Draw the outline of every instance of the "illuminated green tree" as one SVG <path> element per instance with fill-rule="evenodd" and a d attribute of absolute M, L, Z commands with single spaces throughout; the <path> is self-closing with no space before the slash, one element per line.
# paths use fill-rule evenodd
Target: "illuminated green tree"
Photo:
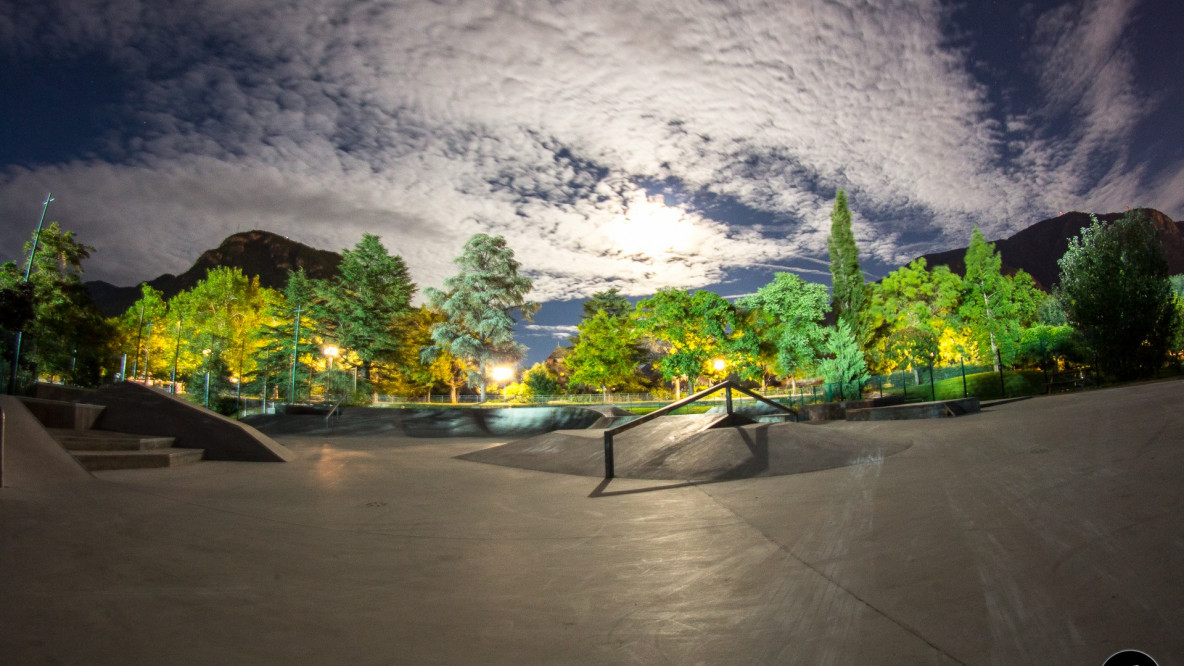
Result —
<path fill-rule="evenodd" d="M 1137 210 L 1106 226 L 1096 220 L 1070 241 L 1068 249 L 1059 262 L 1061 270 L 1058 296 L 1070 320 L 1096 351 L 1100 368 L 1125 380 L 1154 370 L 1162 362 L 1179 323 L 1176 314 L 1166 258 L 1155 227 Z"/>
<path fill-rule="evenodd" d="M 1022 329 L 1035 322 L 1043 296 L 1027 273 L 1020 271 L 1010 277 L 1001 273 L 1002 260 L 992 243 L 987 243 L 976 227 L 965 256 L 966 274 L 962 281 L 963 291 L 959 314 L 961 319 L 971 330 L 979 346 L 981 357 L 990 357 L 997 371 L 999 361 L 1009 362 L 1017 350 Z"/>
<path fill-rule="evenodd" d="M 855 400 L 861 398 L 861 387 L 869 378 L 866 363 L 850 324 L 844 320 L 839 320 L 835 327 L 829 330 L 823 349 L 824 358 L 819 362 L 819 368 L 828 384 L 832 385 L 838 394 L 839 400 Z"/>
<path fill-rule="evenodd" d="M 99 313 L 82 283 L 83 261 L 89 258 L 93 248 L 77 241 L 74 232 L 61 229 L 57 222 L 51 222 L 40 234 L 34 259 L 30 265 L 27 258 L 33 250 L 32 239 L 24 245 L 25 261 L 21 264 L 30 268 L 28 287 L 24 285 L 23 269 L 9 262 L 0 271 L 0 291 L 22 311 L 9 315 L 12 323 L 23 323 L 21 363 L 28 370 L 27 381 L 41 377 L 62 379 L 84 385 L 94 385 L 100 381 L 105 365 L 111 360 L 115 335 L 113 328 Z M 31 297 L 31 313 L 24 307 Z"/>
<path fill-rule="evenodd" d="M 469 374 L 470 381 L 479 387 L 481 399 L 485 400 L 487 375 L 490 364 L 499 361 L 516 361 L 524 356 L 524 348 L 514 340 L 515 311 L 530 322 L 539 305 L 526 299 L 533 285 L 532 279 L 518 273 L 520 265 L 502 237 L 476 233 L 465 245 L 460 256 L 453 261 L 459 268 L 457 275 L 445 279 L 442 291 L 432 288 L 424 289 L 431 307 L 443 313 L 446 320 L 432 326 L 432 345 L 426 348 L 425 359 L 446 351 L 474 368 Z"/>
<path fill-rule="evenodd" d="M 322 325 L 324 335 L 357 356 L 361 362 L 362 377 L 370 381 L 374 362 L 394 360 L 406 336 L 406 318 L 411 312 L 411 301 L 416 288 L 401 257 L 389 254 L 377 235 L 366 233 L 352 250 L 343 250 L 338 276 L 327 281 L 315 283 L 319 297 L 314 306 L 314 315 Z"/>
<path fill-rule="evenodd" d="M 578 325 L 579 335 L 565 361 L 570 371 L 569 385 L 582 385 L 602 390 L 607 400 L 610 393 L 636 381 L 639 355 L 638 345 L 639 337 L 633 322 L 627 318 L 612 316 L 602 309 L 584 320 Z"/>
<path fill-rule="evenodd" d="M 864 304 L 866 287 L 864 276 L 859 264 L 857 248 L 851 225 L 851 214 L 848 208 L 846 192 L 838 190 L 831 216 L 831 230 L 828 239 L 828 249 L 831 263 L 833 302 L 832 307 L 837 318 L 846 320 L 853 330 L 857 329 L 858 318 Z"/>
<path fill-rule="evenodd" d="M 825 337 L 821 322 L 828 308 L 826 290 L 823 285 L 808 283 L 793 274 L 777 273 L 771 283 L 760 288 L 756 293 L 741 300 L 741 307 L 752 310 L 758 319 L 755 330 L 773 349 L 776 370 L 779 374 L 793 378 L 797 370 L 813 367 Z"/>

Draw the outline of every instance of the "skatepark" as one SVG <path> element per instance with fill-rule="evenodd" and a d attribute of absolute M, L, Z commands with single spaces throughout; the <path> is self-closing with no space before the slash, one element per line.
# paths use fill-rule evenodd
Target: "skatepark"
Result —
<path fill-rule="evenodd" d="M 294 417 L 257 420 L 286 462 L 205 461 L 179 467 L 86 473 L 51 451 L 30 452 L 11 442 L 21 431 L 5 401 L 6 465 L 0 502 L 0 663 L 174 664 L 271 663 L 503 663 L 1100 664 L 1120 649 L 1139 649 L 1164 663 L 1184 653 L 1184 437 L 1184 381 L 1168 381 L 988 405 L 980 413 L 938 419 L 754 424 L 679 436 L 679 451 L 637 453 L 665 434 L 637 428 L 616 441 L 622 474 L 608 481 L 597 471 L 595 418 L 514 429 L 485 424 L 466 429 L 415 420 Z"/>

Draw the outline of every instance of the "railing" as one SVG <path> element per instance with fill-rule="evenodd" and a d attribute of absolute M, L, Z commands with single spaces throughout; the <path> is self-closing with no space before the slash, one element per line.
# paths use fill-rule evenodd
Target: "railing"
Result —
<path fill-rule="evenodd" d="M 641 425 L 722 390 L 725 392 L 725 400 L 726 412 L 730 416 L 733 412 L 732 390 L 734 390 L 790 414 L 796 415 L 795 411 L 743 388 L 738 384 L 729 379 L 705 390 L 673 403 L 616 427 L 605 430 L 604 435 L 604 441 L 605 479 L 612 479 L 615 475 L 615 468 L 613 444 L 613 437 L 617 434 Z"/>
<path fill-rule="evenodd" d="M 329 427 L 331 425 L 330 420 L 336 413 L 338 420 L 340 419 L 340 407 L 342 403 L 346 398 L 342 397 L 335 403 L 327 415 L 325 419 L 326 427 Z"/>

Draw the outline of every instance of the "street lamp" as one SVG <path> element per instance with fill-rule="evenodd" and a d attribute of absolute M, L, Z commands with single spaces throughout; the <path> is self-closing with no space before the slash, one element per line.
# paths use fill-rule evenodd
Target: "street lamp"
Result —
<path fill-rule="evenodd" d="M 502 392 L 501 384 L 502 384 L 512 379 L 514 375 L 514 369 L 510 366 L 496 366 L 490 372 L 490 377 L 494 380 L 499 392 Z"/>
<path fill-rule="evenodd" d="M 40 218 L 33 238 L 31 250 L 24 275 L 23 284 L 28 285 L 35 256 L 47 209 L 49 203 L 55 200 L 51 193 L 47 193 Z M 15 394 L 17 389 L 19 362 L 20 362 L 23 328 L 16 332 L 14 348 L 8 390 L 8 394 Z"/>
<path fill-rule="evenodd" d="M 333 363 L 333 359 L 339 355 L 339 347 L 332 345 L 323 345 L 322 352 L 327 359 L 327 365 L 325 389 L 325 399 L 329 401 L 330 387 L 330 382 Z"/>
<path fill-rule="evenodd" d="M 210 376 L 209 363 L 211 349 L 202 349 L 202 353 L 205 358 L 205 364 L 206 368 L 205 373 L 205 392 L 204 405 L 208 410 L 209 402 Z"/>

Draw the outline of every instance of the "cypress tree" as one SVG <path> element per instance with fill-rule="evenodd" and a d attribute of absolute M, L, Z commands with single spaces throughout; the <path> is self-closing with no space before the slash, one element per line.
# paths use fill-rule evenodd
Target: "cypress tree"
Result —
<path fill-rule="evenodd" d="M 839 320 L 846 321 L 853 330 L 857 330 L 858 315 L 864 304 L 866 288 L 864 277 L 859 264 L 857 248 L 851 226 L 851 215 L 847 205 L 847 198 L 844 190 L 839 190 L 836 195 L 835 203 L 831 215 L 831 231 L 827 241 L 831 264 L 832 280 L 832 307 Z"/>

